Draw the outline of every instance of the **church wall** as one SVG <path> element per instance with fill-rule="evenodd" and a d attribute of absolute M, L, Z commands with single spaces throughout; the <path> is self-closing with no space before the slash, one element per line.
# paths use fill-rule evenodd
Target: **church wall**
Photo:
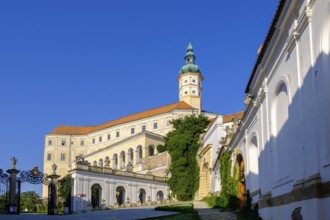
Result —
<path fill-rule="evenodd" d="M 250 144 L 254 133 L 256 134 L 259 152 L 259 160 L 254 163 L 259 164 L 259 175 L 260 195 L 254 196 L 254 201 L 258 201 L 261 214 L 264 219 L 291 219 L 291 215 L 294 209 L 300 206 L 303 219 L 326 219 L 325 215 L 328 211 L 322 208 L 329 204 L 329 195 L 323 190 L 329 186 L 330 172 L 330 161 L 328 156 L 330 119 L 328 110 L 330 106 L 329 73 L 328 63 L 330 62 L 329 56 L 330 28 L 330 0 L 325 1 L 287 1 L 281 16 L 276 25 L 276 30 L 260 65 L 250 86 L 250 91 L 253 98 L 247 110 L 239 130 L 231 144 L 231 148 L 240 148 L 246 162 L 246 185 L 248 189 L 254 185 L 252 172 L 254 168 L 252 160 Z"/>

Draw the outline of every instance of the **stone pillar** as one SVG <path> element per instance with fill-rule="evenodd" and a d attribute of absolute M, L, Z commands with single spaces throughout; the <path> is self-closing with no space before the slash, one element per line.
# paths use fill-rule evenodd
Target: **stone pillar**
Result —
<path fill-rule="evenodd" d="M 110 202 L 110 179 L 106 179 L 108 180 L 105 180 L 105 187 L 103 199 L 105 199 L 105 203 L 109 208 Z"/>
<path fill-rule="evenodd" d="M 110 180 L 109 195 L 109 205 L 113 207 L 114 207 L 114 203 L 118 202 L 116 200 L 115 182 L 114 184 L 113 180 Z"/>
<path fill-rule="evenodd" d="M 18 206 L 17 201 L 17 195 L 16 191 L 17 183 L 17 175 L 20 171 L 15 169 L 15 166 L 14 168 L 7 170 L 7 172 L 10 176 L 10 183 L 9 200 L 9 211 L 8 209 L 9 214 L 19 214 Z"/>
<path fill-rule="evenodd" d="M 148 147 L 144 147 L 143 154 L 143 158 L 148 157 Z"/>
<path fill-rule="evenodd" d="M 139 151 L 140 151 L 138 147 L 135 152 L 136 152 L 135 163 L 136 164 L 142 163 L 141 162 L 141 160 L 139 154 L 140 156 Z"/>

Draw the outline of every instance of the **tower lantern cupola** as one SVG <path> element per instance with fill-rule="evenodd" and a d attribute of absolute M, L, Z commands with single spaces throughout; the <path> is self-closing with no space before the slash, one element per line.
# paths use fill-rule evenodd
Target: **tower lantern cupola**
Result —
<path fill-rule="evenodd" d="M 190 105 L 198 110 L 198 114 L 202 113 L 201 112 L 202 106 L 202 82 L 204 78 L 203 77 L 199 68 L 195 63 L 196 58 L 194 54 L 193 48 L 191 43 L 189 42 L 188 46 L 186 50 L 185 61 L 185 65 L 181 68 L 178 79 L 179 85 L 179 97 L 180 101 L 184 101 Z"/>

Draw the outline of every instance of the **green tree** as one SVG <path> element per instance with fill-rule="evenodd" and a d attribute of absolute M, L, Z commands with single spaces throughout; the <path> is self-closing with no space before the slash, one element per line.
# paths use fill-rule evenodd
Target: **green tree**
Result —
<path fill-rule="evenodd" d="M 71 202 L 71 188 L 72 182 L 71 184 L 72 179 L 70 174 L 68 175 L 67 175 L 61 179 L 60 179 L 58 183 L 59 183 L 58 190 L 58 194 L 62 201 L 64 201 L 63 203 L 64 206 L 68 206 Z"/>
<path fill-rule="evenodd" d="M 184 119 L 172 120 L 171 124 L 172 123 L 174 130 L 168 133 L 165 138 L 165 148 L 169 153 L 171 157 L 171 164 L 169 170 L 171 175 L 168 181 L 168 183 L 174 195 L 176 195 L 179 200 L 185 201 L 193 199 L 194 196 L 199 186 L 199 170 L 198 163 L 196 157 L 197 151 L 199 147 L 199 139 L 201 134 L 205 132 L 206 127 L 208 126 L 209 122 L 208 118 L 201 116 L 197 117 L 193 115 L 191 116 L 186 116 Z"/>
<path fill-rule="evenodd" d="M 34 191 L 26 191 L 28 192 L 23 192 L 21 195 L 21 211 L 31 212 L 35 212 L 39 211 L 39 210 L 42 206 L 42 200 L 41 200 L 39 195 Z"/>

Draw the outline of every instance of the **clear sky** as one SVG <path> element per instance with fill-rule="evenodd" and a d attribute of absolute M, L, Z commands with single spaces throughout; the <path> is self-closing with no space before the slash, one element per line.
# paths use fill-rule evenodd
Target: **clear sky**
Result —
<path fill-rule="evenodd" d="M 93 1 L 89 0 L 25 1 L 0 1 L 0 168 L 5 170 L 10 168 L 10 158 L 14 156 L 18 159 L 17 169 L 26 170 L 38 165 L 42 171 L 44 142 L 44 135 L 60 125 L 97 125 L 122 116 L 173 103 L 178 101 L 178 88 L 177 79 L 179 71 L 184 63 L 184 57 L 187 44 L 191 40 L 196 57 L 196 62 L 205 78 L 203 84 L 203 109 L 220 114 L 234 113 L 243 110 L 244 90 L 256 59 L 258 49 L 265 37 L 278 3 L 277 0 L 232 1 L 210 0 L 103 0 Z M 34 190 L 41 193 L 41 187 L 24 184 L 23 191 Z"/>

